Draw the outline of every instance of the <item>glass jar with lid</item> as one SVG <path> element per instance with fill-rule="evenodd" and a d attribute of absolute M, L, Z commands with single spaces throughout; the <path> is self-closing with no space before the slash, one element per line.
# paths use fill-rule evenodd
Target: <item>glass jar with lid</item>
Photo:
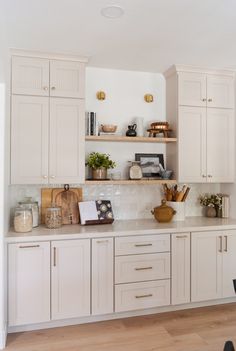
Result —
<path fill-rule="evenodd" d="M 38 203 L 37 201 L 33 201 L 32 197 L 25 197 L 25 199 L 23 201 L 19 202 L 20 207 L 21 206 L 23 205 L 24 207 L 32 210 L 33 224 L 33 228 L 38 226 L 39 224 L 39 208 Z"/>
<path fill-rule="evenodd" d="M 62 226 L 62 211 L 61 207 L 57 207 L 51 206 L 53 207 L 46 208 L 45 217 L 45 223 L 46 227 L 50 229 L 54 229 L 58 228 Z"/>
<path fill-rule="evenodd" d="M 14 229 L 15 231 L 20 233 L 24 233 L 32 231 L 33 218 L 32 217 L 32 210 L 23 206 L 21 206 L 15 208 L 14 221 Z"/>

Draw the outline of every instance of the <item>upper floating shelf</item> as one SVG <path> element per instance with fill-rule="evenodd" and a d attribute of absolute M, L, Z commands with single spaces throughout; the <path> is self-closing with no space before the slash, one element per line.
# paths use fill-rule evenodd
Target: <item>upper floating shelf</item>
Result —
<path fill-rule="evenodd" d="M 87 136 L 86 135 L 85 140 L 90 141 L 101 141 L 120 142 L 136 142 L 155 143 L 172 143 L 177 141 L 177 138 L 172 138 L 152 137 L 129 137 L 123 136 L 109 135 L 105 136 L 104 135 L 100 136 Z"/>
<path fill-rule="evenodd" d="M 160 185 L 165 183 L 168 184 L 176 184 L 177 182 L 176 180 L 156 179 L 157 180 L 153 179 L 151 180 L 147 179 L 135 180 L 122 179 L 120 180 L 86 180 L 85 183 L 87 185 L 133 185 L 141 185 L 139 184 L 146 185 Z"/>

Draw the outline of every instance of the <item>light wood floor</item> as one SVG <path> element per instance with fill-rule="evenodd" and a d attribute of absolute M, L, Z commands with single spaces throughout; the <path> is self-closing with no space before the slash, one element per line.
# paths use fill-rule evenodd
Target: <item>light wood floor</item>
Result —
<path fill-rule="evenodd" d="M 176 312 L 166 313 L 142 317 L 137 317 L 104 322 L 44 330 L 40 331 L 10 334 L 8 340 L 7 351 L 118 351 L 152 351 L 156 350 L 167 351 L 223 351 L 223 345 L 226 340 L 233 340 L 236 346 L 236 304 L 228 304 L 224 305 Z"/>

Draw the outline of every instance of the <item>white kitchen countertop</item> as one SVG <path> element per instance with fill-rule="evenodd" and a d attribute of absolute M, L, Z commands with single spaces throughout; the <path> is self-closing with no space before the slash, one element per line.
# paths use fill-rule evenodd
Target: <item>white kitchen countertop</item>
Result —
<path fill-rule="evenodd" d="M 12 230 L 10 231 L 5 239 L 7 243 L 41 241 L 69 239 L 86 238 L 109 237 L 114 237 L 132 235 L 162 234 L 173 233 L 178 233 L 198 231 L 221 230 L 225 230 L 236 229 L 236 219 L 213 218 L 199 217 L 188 217 L 183 221 L 175 221 L 168 223 L 159 223 L 154 219 L 122 220 L 115 220 L 113 224 L 83 226 L 79 225 L 65 225 L 58 229 L 48 229 L 43 225 L 33 229 L 33 231 L 28 233 L 17 233 Z"/>

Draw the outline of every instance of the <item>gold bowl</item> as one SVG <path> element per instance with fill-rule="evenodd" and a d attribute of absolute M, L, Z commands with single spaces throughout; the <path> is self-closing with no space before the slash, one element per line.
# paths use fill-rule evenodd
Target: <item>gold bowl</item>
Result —
<path fill-rule="evenodd" d="M 105 125 L 101 125 L 101 131 L 104 132 L 114 132 L 112 133 L 116 132 L 117 128 L 117 125 L 107 124 L 103 124 Z"/>

